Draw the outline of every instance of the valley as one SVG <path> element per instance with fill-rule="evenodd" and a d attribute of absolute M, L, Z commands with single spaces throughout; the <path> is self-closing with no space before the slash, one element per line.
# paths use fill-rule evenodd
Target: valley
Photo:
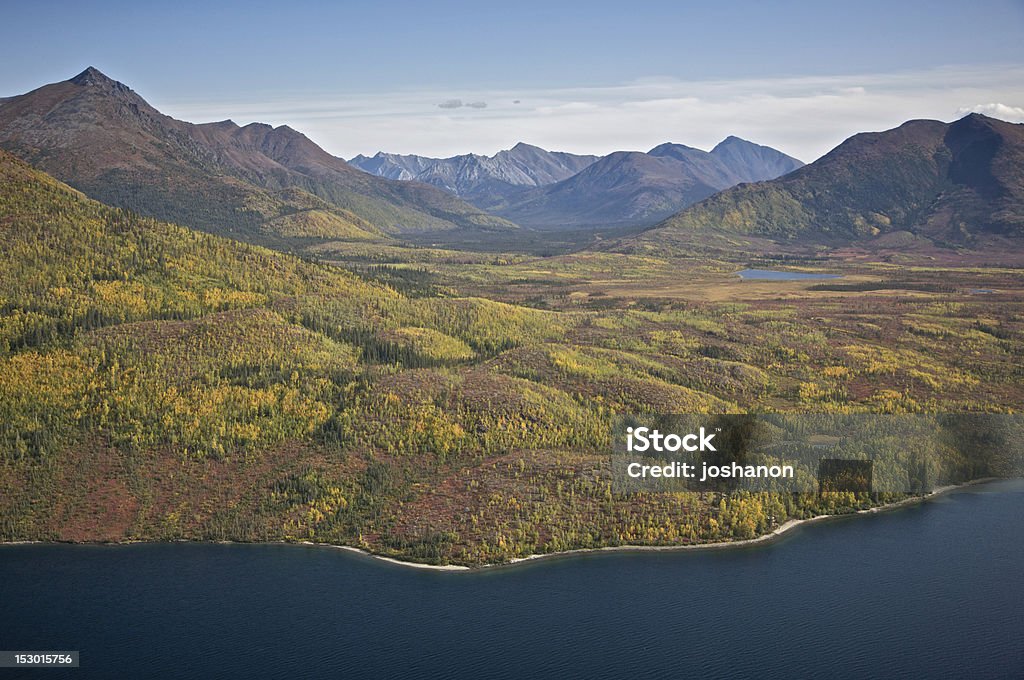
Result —
<path fill-rule="evenodd" d="M 483 211 L 435 186 L 361 173 L 285 126 L 185 123 L 162 116 L 121 84 L 91 69 L 72 80 L 0 102 L 0 340 L 0 541 L 308 541 L 347 545 L 407 561 L 478 566 L 568 550 L 625 545 L 694 545 L 764 536 L 791 519 L 854 511 L 899 499 L 892 494 L 612 493 L 608 454 L 613 416 L 634 413 L 1011 413 L 1024 401 L 1024 256 L 1019 235 L 1021 126 L 971 116 L 951 125 L 930 121 L 846 143 L 821 160 L 773 179 L 718 190 L 708 184 L 660 222 L 593 226 L 591 205 L 555 228 L 529 228 Z M 961 448 L 941 451 L 941 468 L 954 481 L 1006 474 L 1014 468 L 977 460 Z M 762 280 L 739 277 L 744 268 L 836 275 L 834 279 Z M 547 192 L 608 163 L 600 158 L 570 177 L 528 191 Z M 682 147 L 658 152 L 709 163 L 710 153 Z"/>

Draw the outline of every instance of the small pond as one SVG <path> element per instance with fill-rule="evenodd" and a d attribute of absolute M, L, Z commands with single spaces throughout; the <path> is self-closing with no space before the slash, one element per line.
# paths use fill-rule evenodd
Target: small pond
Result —
<path fill-rule="evenodd" d="M 786 271 L 759 269 L 746 269 L 736 272 L 742 279 L 749 280 L 769 280 L 784 281 L 818 279 L 830 279 L 843 278 L 839 275 L 835 274 L 813 273 Z"/>

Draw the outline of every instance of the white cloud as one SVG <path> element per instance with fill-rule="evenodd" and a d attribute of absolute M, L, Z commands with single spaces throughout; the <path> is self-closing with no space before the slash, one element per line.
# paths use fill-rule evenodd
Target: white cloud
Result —
<path fill-rule="evenodd" d="M 1001 103 L 990 103 L 986 104 L 979 104 L 969 107 L 961 107 L 957 112 L 958 117 L 972 113 L 978 113 L 1010 122 L 1024 122 L 1024 108 L 1006 105 Z"/>
<path fill-rule="evenodd" d="M 695 81 L 649 78 L 612 86 L 529 90 L 480 90 L 464 93 L 460 99 L 445 99 L 447 93 L 412 91 L 354 95 L 340 99 L 321 94 L 275 93 L 264 98 L 213 102 L 152 102 L 171 116 L 195 121 L 232 120 L 289 124 L 335 154 L 344 157 L 383 151 L 439 156 L 470 152 L 490 154 L 523 141 L 554 150 L 601 154 L 623 149 L 647 150 L 667 140 L 707 149 L 731 133 L 773 147 L 810 162 L 856 132 L 888 129 L 914 117 L 950 120 L 975 109 L 1007 120 L 1024 120 L 1024 109 L 1002 104 L 977 105 L 973 102 L 1024 101 L 1024 66 L 984 67 L 949 67 L 902 73 L 801 77 L 752 80 Z M 459 107 L 438 106 L 458 101 Z"/>
<path fill-rule="evenodd" d="M 449 99 L 437 104 L 437 107 L 443 109 L 456 109 L 466 107 L 476 109 L 483 109 L 487 107 L 487 103 L 483 101 L 478 101 L 464 102 L 460 99 Z"/>

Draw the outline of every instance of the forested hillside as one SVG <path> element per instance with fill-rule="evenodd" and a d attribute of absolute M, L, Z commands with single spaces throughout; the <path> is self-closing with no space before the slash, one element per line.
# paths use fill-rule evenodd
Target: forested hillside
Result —
<path fill-rule="evenodd" d="M 613 495 L 607 455 L 612 413 L 733 412 L 748 410 L 835 411 L 1007 410 L 1022 399 L 1020 373 L 1022 309 L 1015 297 L 891 298 L 884 307 L 868 293 L 838 302 L 827 293 L 789 303 L 695 304 L 666 299 L 587 305 L 568 295 L 562 309 L 546 310 L 461 294 L 461 282 L 418 290 L 414 276 L 402 292 L 362 275 L 153 220 L 100 204 L 0 151 L 0 539 L 107 540 L 148 539 L 314 540 L 357 545 L 379 553 L 436 562 L 489 563 L 537 552 L 633 543 L 680 544 L 755 536 L 791 517 L 861 507 L 884 499 L 838 494 L 827 498 L 711 493 Z M 624 279 L 647 280 L 646 260 L 605 255 L 582 260 L 586 280 L 605 267 Z M 507 289 L 502 277 L 532 275 L 541 262 L 462 267 Z M 1011 285 L 1012 275 L 997 271 L 999 285 Z M 967 454 L 949 450 L 951 465 Z"/>
<path fill-rule="evenodd" d="M 976 113 L 949 124 L 931 120 L 914 120 L 888 131 L 855 135 L 813 163 L 778 179 L 733 187 L 678 213 L 639 239 L 645 247 L 662 248 L 668 244 L 690 241 L 710 232 L 757 235 L 782 240 L 833 244 L 882 238 L 892 234 L 915 235 L 942 244 L 983 247 L 994 237 L 1024 237 L 1024 125 L 1005 122 Z"/>

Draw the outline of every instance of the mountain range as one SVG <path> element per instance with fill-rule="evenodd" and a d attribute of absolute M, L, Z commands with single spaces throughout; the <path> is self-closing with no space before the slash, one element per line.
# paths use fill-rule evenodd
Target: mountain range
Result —
<path fill-rule="evenodd" d="M 550 151 L 524 143 L 520 143 L 508 150 L 503 150 L 491 157 L 474 154 L 465 154 L 442 159 L 380 152 L 372 157 L 360 155 L 349 160 L 351 164 L 373 174 L 395 180 L 416 180 L 442 188 L 484 209 L 491 209 L 502 204 L 525 188 L 543 186 L 569 178 L 596 161 L 600 157 Z"/>
<path fill-rule="evenodd" d="M 986 238 L 1024 236 L 1024 126 L 973 114 L 952 123 L 915 119 L 889 131 L 857 134 L 808 166 L 772 148 L 729 136 L 709 152 L 678 144 L 663 144 L 645 152 L 620 151 L 600 158 L 548 151 L 524 143 L 490 157 L 471 155 L 440 159 L 384 154 L 353 159 L 364 171 L 328 153 L 293 128 L 254 123 L 242 127 L 229 120 L 203 124 L 186 123 L 160 113 L 128 87 L 89 67 L 75 78 L 0 100 L 0 147 L 99 201 L 160 219 L 243 240 L 289 248 L 319 240 L 374 240 L 434 231 L 452 231 L 456 241 L 468 232 L 515 231 L 517 224 L 542 229 L 656 225 L 631 242 L 652 250 L 710 233 L 754 235 L 793 243 L 906 242 L 910 238 L 969 246 Z"/>
<path fill-rule="evenodd" d="M 444 159 L 380 153 L 372 157 L 357 156 L 349 162 L 367 171 L 391 179 L 418 180 L 449 190 L 478 207 L 525 226 L 545 229 L 651 224 L 718 191 L 740 183 L 775 178 L 802 166 L 801 162 L 774 149 L 729 136 L 709 152 L 677 144 L 663 144 L 645 153 L 624 151 L 601 157 L 552 152 L 522 143 L 488 158 L 471 154 Z"/>
<path fill-rule="evenodd" d="M 740 183 L 774 178 L 803 166 L 801 162 L 774 149 L 729 136 L 709 152 L 679 144 L 665 143 L 645 152 L 616 152 L 602 158 L 568 179 L 521 193 L 507 206 L 493 211 L 521 225 L 542 228 L 635 225 L 652 224 L 695 202 Z"/>
<path fill-rule="evenodd" d="M 923 238 L 939 244 L 971 244 L 985 237 L 1024 237 L 1024 124 L 1013 124 L 974 113 L 952 123 L 929 120 L 912 120 L 890 131 L 856 134 L 813 163 L 775 180 L 733 187 L 684 210 L 643 235 L 640 240 L 653 248 L 709 231 L 749 234 L 790 241 L 845 242 L 858 240 Z"/>
<path fill-rule="evenodd" d="M 242 127 L 229 120 L 199 125 L 176 120 L 157 111 L 133 90 L 90 67 L 70 80 L 45 86 L 25 94 L 0 100 L 0 146 L 94 198 L 150 216 L 248 240 L 278 240 L 284 238 L 368 238 L 388 234 L 462 228 L 507 229 L 516 225 L 478 210 L 449 193 L 423 183 L 394 181 L 367 174 L 334 157 L 293 128 L 254 123 Z"/>

